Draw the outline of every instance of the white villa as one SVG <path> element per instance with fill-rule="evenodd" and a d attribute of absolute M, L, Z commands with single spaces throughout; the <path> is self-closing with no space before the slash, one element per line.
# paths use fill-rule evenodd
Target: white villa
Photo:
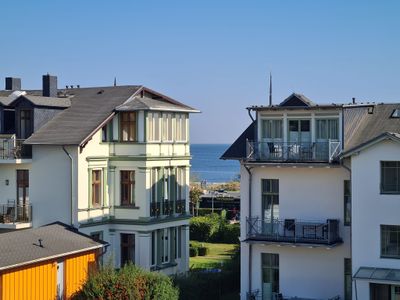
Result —
<path fill-rule="evenodd" d="M 302 95 L 294 93 L 278 105 L 254 106 L 247 108 L 253 122 L 223 155 L 221 159 L 234 159 L 241 162 L 241 299 L 260 299 L 267 300 L 290 299 L 317 299 L 396 300 L 400 298 L 400 104 L 353 104 L 346 105 L 330 104 L 317 105 Z"/>
<path fill-rule="evenodd" d="M 0 230 L 7 231 L 39 226 L 57 221 L 73 225 L 81 232 L 110 243 L 107 254 L 111 256 L 117 268 L 130 261 L 149 270 L 161 270 L 168 275 L 188 271 L 189 212 L 188 207 L 190 154 L 189 139 L 189 114 L 199 111 L 143 86 L 120 86 L 83 88 L 70 86 L 63 89 L 57 88 L 57 77 L 48 75 L 43 75 L 43 90 L 22 91 L 19 78 L 6 78 L 6 89 L 0 92 L 0 206 Z"/>

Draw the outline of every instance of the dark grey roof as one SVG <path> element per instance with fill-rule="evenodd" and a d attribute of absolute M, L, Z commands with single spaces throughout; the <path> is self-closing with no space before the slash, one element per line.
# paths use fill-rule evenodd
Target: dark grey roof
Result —
<path fill-rule="evenodd" d="M 395 104 L 379 104 L 367 106 L 352 106 L 344 107 L 344 151 L 347 152 L 354 148 L 367 142 L 385 133 L 400 133 L 400 118 L 392 118 L 391 115 L 395 109 L 400 109 L 400 103 Z M 367 112 L 372 109 L 372 114 Z"/>
<path fill-rule="evenodd" d="M 173 108 L 193 112 L 197 110 L 142 86 L 117 86 L 115 87 L 104 87 L 78 88 L 59 91 L 69 95 L 71 102 L 71 106 L 58 114 L 24 142 L 27 144 L 62 145 L 80 145 L 86 141 L 99 127 L 115 111 L 117 107 L 121 110 L 136 110 L 141 106 L 143 110 L 152 105 L 160 107 L 161 102 L 165 103 L 163 107 Z M 144 92 L 144 96 L 153 94 L 155 99 L 151 99 L 141 102 L 130 100 L 135 98 L 139 93 Z"/>
<path fill-rule="evenodd" d="M 226 159 L 233 160 L 238 160 L 242 159 L 246 157 L 246 148 L 247 146 L 246 141 L 249 140 L 255 140 L 256 132 L 255 134 L 256 128 L 256 123 L 254 120 L 248 127 L 236 140 L 225 152 L 220 158 L 226 160 Z"/>
<path fill-rule="evenodd" d="M 342 152 L 341 157 L 347 157 L 352 155 L 357 152 L 361 151 L 366 148 L 371 146 L 384 140 L 391 140 L 396 142 L 400 142 L 400 135 L 399 133 L 385 132 L 371 139 L 352 148 L 344 152 Z"/>
<path fill-rule="evenodd" d="M 44 261 L 51 258 L 62 257 L 71 254 L 100 248 L 106 245 L 106 243 L 98 242 L 83 234 L 78 232 L 67 225 L 60 223 L 56 223 L 34 229 L 30 229 L 0 234 L 0 270 L 2 270 L 39 261 Z M 43 247 L 40 247 L 39 239 L 41 239 Z"/>
<path fill-rule="evenodd" d="M 100 125 L 107 117 L 111 115 L 115 108 L 123 103 L 130 97 L 140 90 L 141 86 L 120 86 L 116 87 L 104 87 L 90 88 L 68 89 L 71 96 L 71 106 L 57 115 L 26 140 L 26 144 L 72 145 L 78 145 Z"/>
<path fill-rule="evenodd" d="M 185 105 L 180 105 L 173 103 L 169 101 L 154 99 L 147 97 L 137 97 L 130 99 L 116 108 L 116 111 L 125 111 L 146 110 L 169 111 L 195 112 L 198 111 Z"/>
<path fill-rule="evenodd" d="M 279 106 L 283 107 L 288 106 L 294 107 L 311 106 L 315 106 L 315 103 L 313 102 L 305 96 L 301 94 L 296 93 L 292 93 L 292 94 L 280 103 Z"/>
<path fill-rule="evenodd" d="M 70 107 L 72 101 L 68 98 L 50 97 L 27 95 L 29 94 L 19 97 L 20 98 L 24 98 L 28 100 L 33 104 L 37 106 L 38 106 L 59 107 L 64 108 Z M 17 99 L 12 102 L 19 100 L 18 98 Z M 12 105 L 12 104 L 13 103 L 9 104 Z"/>

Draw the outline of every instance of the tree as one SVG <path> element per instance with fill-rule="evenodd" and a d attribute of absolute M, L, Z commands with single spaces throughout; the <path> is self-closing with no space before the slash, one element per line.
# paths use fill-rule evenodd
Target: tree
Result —
<path fill-rule="evenodd" d="M 202 189 L 197 185 L 192 185 L 190 188 L 190 192 L 189 194 L 190 200 L 192 204 L 192 214 L 194 217 L 194 208 L 196 205 L 196 208 L 199 202 L 200 202 L 200 198 L 203 193 Z M 198 211 L 197 212 L 198 214 Z"/>

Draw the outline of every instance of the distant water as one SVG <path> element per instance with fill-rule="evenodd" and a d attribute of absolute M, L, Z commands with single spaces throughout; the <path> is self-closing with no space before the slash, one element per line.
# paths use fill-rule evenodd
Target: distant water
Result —
<path fill-rule="evenodd" d="M 228 182 L 235 178 L 239 173 L 239 162 L 230 160 L 221 160 L 219 158 L 226 150 L 230 145 L 226 144 L 191 144 L 191 153 L 192 157 L 191 166 L 191 178 L 194 178 L 198 180 L 205 180 L 210 183 L 223 182 Z"/>

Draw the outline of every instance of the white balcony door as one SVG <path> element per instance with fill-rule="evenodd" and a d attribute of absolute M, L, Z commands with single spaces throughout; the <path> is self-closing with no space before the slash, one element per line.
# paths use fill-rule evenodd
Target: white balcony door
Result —
<path fill-rule="evenodd" d="M 288 128 L 289 132 L 288 136 L 290 144 L 291 143 L 296 143 L 300 144 L 305 143 L 310 143 L 311 141 L 311 131 L 310 120 L 289 120 L 289 124 Z"/>

